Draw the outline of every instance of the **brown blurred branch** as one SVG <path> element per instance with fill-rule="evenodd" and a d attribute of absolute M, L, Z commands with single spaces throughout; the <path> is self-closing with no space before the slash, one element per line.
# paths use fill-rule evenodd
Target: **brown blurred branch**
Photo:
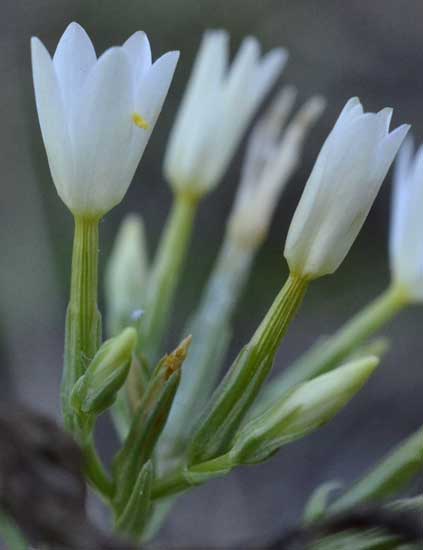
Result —
<path fill-rule="evenodd" d="M 33 544 L 45 544 L 60 548 L 84 550 L 128 550 L 130 545 L 113 540 L 105 535 L 88 520 L 85 509 L 86 486 L 82 471 L 82 457 L 78 447 L 69 436 L 51 420 L 19 405 L 0 405 L 0 506 L 14 521 Z"/>

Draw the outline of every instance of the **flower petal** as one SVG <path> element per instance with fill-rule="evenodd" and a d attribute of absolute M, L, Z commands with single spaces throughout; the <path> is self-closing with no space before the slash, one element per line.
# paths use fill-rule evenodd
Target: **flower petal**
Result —
<path fill-rule="evenodd" d="M 73 21 L 67 28 L 61 38 L 54 54 L 53 61 L 63 98 L 65 108 L 69 113 L 73 112 L 76 103 L 80 94 L 85 81 L 89 72 L 95 64 L 97 59 L 93 45 L 85 30 L 78 24 Z"/>
<path fill-rule="evenodd" d="M 134 125 L 132 120 L 133 110 L 133 91 L 131 70 L 127 54 L 122 48 L 112 48 L 104 53 L 88 76 L 72 121 L 72 139 L 77 169 L 73 188 L 72 209 L 76 211 L 82 211 L 86 208 L 95 209 L 100 213 L 104 213 L 120 201 L 130 183 L 127 173 L 126 161 Z"/>
<path fill-rule="evenodd" d="M 135 111 L 141 114 L 149 124 L 149 128 L 145 130 L 138 128 L 134 128 L 131 144 L 128 152 L 127 169 L 132 178 L 147 144 L 161 110 L 169 89 L 179 57 L 179 52 L 175 51 L 166 53 L 158 59 L 144 75 L 139 84 L 139 88 L 136 92 L 135 97 Z"/>
<path fill-rule="evenodd" d="M 73 169 L 70 140 L 68 132 L 68 125 L 58 81 L 50 55 L 39 39 L 32 37 L 31 44 L 33 77 L 37 109 L 41 129 L 50 168 L 55 185 L 60 196 L 66 203 L 66 190 L 73 175 Z"/>
<path fill-rule="evenodd" d="M 146 71 L 150 69 L 152 62 L 152 57 L 150 44 L 146 33 L 142 31 L 137 31 L 126 40 L 122 47 L 128 55 L 132 68 L 132 72 L 134 76 L 134 83 L 135 89 L 138 87 L 140 79 L 142 78 Z"/>

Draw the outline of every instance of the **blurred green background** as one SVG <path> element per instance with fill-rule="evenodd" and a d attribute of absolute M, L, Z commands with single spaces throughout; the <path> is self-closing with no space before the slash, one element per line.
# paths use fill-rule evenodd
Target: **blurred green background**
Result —
<path fill-rule="evenodd" d="M 181 58 L 167 102 L 135 178 L 123 203 L 108 215 L 102 225 L 101 263 L 105 263 L 119 222 L 127 211 L 139 211 L 144 215 L 149 235 L 150 253 L 154 250 L 172 198 L 163 177 L 161 166 L 167 138 L 203 31 L 207 28 L 225 28 L 230 32 L 233 51 L 247 33 L 258 37 L 264 50 L 283 44 L 290 52 L 290 60 L 280 82 L 297 85 L 302 99 L 319 92 L 329 100 L 327 110 L 308 140 L 303 162 L 278 207 L 268 240 L 258 257 L 236 320 L 236 338 L 230 356 L 249 337 L 287 273 L 282 251 L 286 231 L 303 186 L 321 144 L 347 98 L 358 94 L 367 110 L 394 106 L 393 126 L 409 121 L 418 140 L 423 137 L 423 41 L 423 5 L 421 1 L 374 0 L 370 2 L 348 2 L 292 0 L 95 0 L 1 0 L 0 44 L 1 106 L 0 145 L 2 184 L 0 231 L 2 246 L 0 307 L 1 317 L 1 394 L 4 399 L 15 397 L 51 414 L 58 415 L 58 389 L 61 368 L 64 312 L 66 307 L 72 233 L 72 218 L 57 196 L 51 180 L 36 116 L 31 79 L 29 39 L 36 34 L 52 52 L 67 24 L 74 19 L 85 27 L 99 52 L 123 41 L 138 28 L 148 32 L 155 57 L 170 49 L 181 49 Z M 161 543 L 225 548 L 245 540 L 262 540 L 276 534 L 299 518 L 307 495 L 322 481 L 335 478 L 349 483 L 401 438 L 420 426 L 423 418 L 423 367 L 421 363 L 423 310 L 416 308 L 404 312 L 386 331 L 393 345 L 378 372 L 357 399 L 331 424 L 305 440 L 282 451 L 268 464 L 242 470 L 182 497 L 160 537 Z M 390 185 L 387 181 L 355 246 L 337 273 L 314 284 L 279 354 L 277 368 L 283 368 L 322 333 L 329 333 L 385 287 L 389 278 L 387 255 Z M 173 326 L 176 334 L 198 297 L 221 240 L 224 224 L 238 182 L 243 150 L 242 146 L 221 185 L 202 205 L 175 312 Z M 104 450 L 115 444 L 107 422 L 99 433 Z"/>

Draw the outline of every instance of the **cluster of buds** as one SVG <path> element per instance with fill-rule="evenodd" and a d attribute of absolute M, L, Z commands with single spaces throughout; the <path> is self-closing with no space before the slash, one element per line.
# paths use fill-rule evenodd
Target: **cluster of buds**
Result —
<path fill-rule="evenodd" d="M 166 150 L 164 170 L 174 195 L 174 206 L 154 260 L 148 262 L 142 221 L 136 214 L 124 220 L 109 262 L 106 280 L 109 340 L 102 343 L 101 318 L 97 305 L 98 283 L 98 226 L 100 219 L 124 197 L 162 108 L 178 59 L 178 52 L 169 52 L 153 63 L 147 35 L 138 31 L 121 46 L 110 49 L 97 59 L 93 45 L 83 29 L 73 22 L 63 34 L 53 58 L 37 38 L 32 41 L 33 74 L 37 109 L 51 174 L 58 193 L 76 219 L 70 297 L 66 323 L 65 361 L 62 394 L 65 423 L 84 451 L 87 478 L 109 503 L 114 513 L 116 529 L 137 541 L 153 531 L 169 502 L 169 497 L 241 465 L 265 461 L 285 445 L 312 432 L 335 416 L 363 386 L 380 361 L 366 350 L 353 359 L 348 356 L 401 305 L 423 299 L 422 245 L 417 237 L 421 229 L 423 154 L 421 148 L 413 162 L 410 143 L 403 150 L 397 168 L 391 251 L 392 278 L 395 291 L 332 340 L 323 353 L 314 354 L 291 388 L 275 382 L 273 396 L 255 409 L 257 398 L 271 372 L 277 351 L 302 302 L 311 280 L 337 271 L 356 238 L 408 130 L 408 124 L 389 131 L 392 108 L 365 114 L 358 98 L 349 99 L 317 157 L 290 226 L 284 250 L 290 275 L 255 331 L 212 394 L 231 333 L 231 317 L 258 248 L 266 236 L 281 193 L 299 164 L 305 139 L 325 107 L 322 97 L 313 95 L 288 122 L 297 91 L 291 87 L 283 88 L 252 129 L 237 195 L 228 222 L 221 253 L 191 325 L 193 337 L 184 338 L 171 354 L 162 354 L 160 347 L 185 258 L 198 201 L 219 184 L 254 114 L 283 69 L 288 55 L 282 47 L 260 57 L 259 43 L 251 36 L 243 41 L 233 63 L 229 64 L 228 33 L 213 30 L 205 35 Z M 112 408 L 122 442 L 108 474 L 96 452 L 93 435 L 97 416 Z M 166 453 L 175 452 L 175 437 L 179 447 L 169 470 Z"/>

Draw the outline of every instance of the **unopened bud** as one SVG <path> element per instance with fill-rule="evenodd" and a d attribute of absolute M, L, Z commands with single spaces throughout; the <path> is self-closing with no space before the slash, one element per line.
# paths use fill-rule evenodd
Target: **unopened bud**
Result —
<path fill-rule="evenodd" d="M 108 310 L 108 330 L 110 335 L 115 335 L 124 327 L 131 324 L 140 314 L 142 302 L 142 295 L 146 277 L 148 263 L 147 256 L 143 222 L 140 216 L 131 213 L 122 222 L 107 266 L 106 277 L 106 295 Z"/>
<path fill-rule="evenodd" d="M 137 335 L 134 328 L 128 327 L 121 334 L 105 342 L 96 354 L 83 376 L 76 382 L 71 395 L 72 405 L 81 413 L 98 415 L 113 404 L 117 393 L 124 383 L 128 374 L 134 349 L 137 341 Z"/>
<path fill-rule="evenodd" d="M 263 461 L 269 457 L 282 446 L 304 436 L 318 428 L 335 416 L 362 387 L 375 369 L 379 362 L 378 357 L 371 356 L 350 362 L 345 365 L 300 385 L 288 395 L 278 400 L 263 413 L 245 425 L 234 438 L 234 443 L 230 452 L 233 462 L 244 463 L 255 463 Z"/>

